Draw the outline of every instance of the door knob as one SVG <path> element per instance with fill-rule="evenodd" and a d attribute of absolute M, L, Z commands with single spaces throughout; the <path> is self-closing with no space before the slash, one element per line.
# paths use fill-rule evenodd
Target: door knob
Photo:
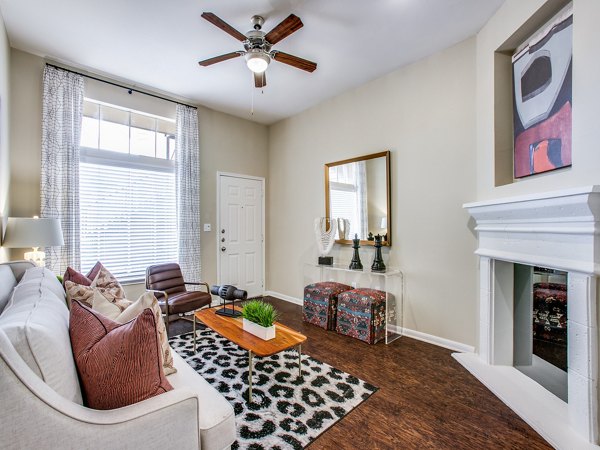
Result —
<path fill-rule="evenodd" d="M 226 251 L 226 247 L 224 246 L 222 246 L 221 249 L 222 252 L 225 252 Z"/>

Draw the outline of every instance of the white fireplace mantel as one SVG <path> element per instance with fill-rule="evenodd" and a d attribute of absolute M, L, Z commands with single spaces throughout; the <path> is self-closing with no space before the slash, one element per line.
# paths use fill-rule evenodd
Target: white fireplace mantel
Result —
<path fill-rule="evenodd" d="M 571 189 L 535 195 L 528 195 L 495 200 L 487 202 L 476 202 L 463 205 L 476 222 L 475 230 L 478 232 L 479 242 L 476 254 L 494 259 L 506 260 L 526 264 L 535 264 L 556 269 L 600 275 L 599 241 L 600 201 L 600 186 L 590 186 L 581 188 Z"/>
<path fill-rule="evenodd" d="M 598 448 L 599 431 L 598 396 L 598 325 L 597 309 L 598 295 L 597 281 L 600 274 L 600 185 L 464 204 L 474 220 L 479 242 L 476 253 L 480 256 L 479 346 L 477 354 L 455 354 L 454 357 L 556 448 Z M 513 263 L 541 266 L 568 271 L 568 404 L 562 401 L 512 366 L 513 362 L 514 300 Z"/>

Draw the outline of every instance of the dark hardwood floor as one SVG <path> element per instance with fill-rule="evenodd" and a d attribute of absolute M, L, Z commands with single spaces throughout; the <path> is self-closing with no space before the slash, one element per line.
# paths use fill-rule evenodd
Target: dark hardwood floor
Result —
<path fill-rule="evenodd" d="M 302 322 L 301 307 L 272 297 L 266 297 L 281 313 L 281 322 L 305 334 L 309 338 L 302 348 L 304 353 L 356 376 L 380 388 L 374 395 L 316 440 L 309 448 L 314 449 L 528 449 L 552 449 L 541 437 L 450 356 L 452 351 L 403 336 L 388 346 L 382 343 L 370 345 Z M 170 334 L 179 334 L 191 330 L 190 322 L 178 321 L 170 325 Z"/>

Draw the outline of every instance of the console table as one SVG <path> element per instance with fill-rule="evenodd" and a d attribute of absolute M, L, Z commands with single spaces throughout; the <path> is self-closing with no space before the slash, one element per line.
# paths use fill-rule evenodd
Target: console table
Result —
<path fill-rule="evenodd" d="M 327 281 L 337 282 L 349 285 L 355 288 L 367 288 L 379 290 L 386 293 L 386 328 L 385 343 L 388 344 L 399 338 L 402 334 L 403 304 L 404 290 L 403 273 L 397 269 L 389 269 L 383 273 L 376 273 L 366 269 L 361 271 L 350 270 L 345 266 L 338 265 L 328 266 L 309 263 L 304 263 L 304 285 Z"/>

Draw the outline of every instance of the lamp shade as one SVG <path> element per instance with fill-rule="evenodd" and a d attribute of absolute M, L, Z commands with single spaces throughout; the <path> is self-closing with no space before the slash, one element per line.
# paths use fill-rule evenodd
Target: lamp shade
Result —
<path fill-rule="evenodd" d="M 64 241 L 60 221 L 59 219 L 49 218 L 25 218 L 9 217 L 5 234 L 5 238 L 2 245 L 9 248 L 43 247 L 58 246 L 64 245 Z"/>

